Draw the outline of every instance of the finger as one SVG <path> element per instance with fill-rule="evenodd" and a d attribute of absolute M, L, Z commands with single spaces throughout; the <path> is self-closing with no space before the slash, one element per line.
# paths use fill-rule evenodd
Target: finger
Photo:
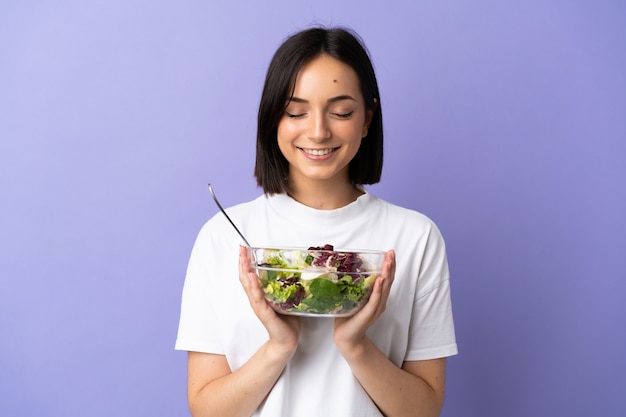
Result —
<path fill-rule="evenodd" d="M 244 261 L 244 257 L 243 248 L 241 245 L 239 248 L 238 264 L 240 275 L 243 271 L 244 265 L 243 259 Z"/>
<path fill-rule="evenodd" d="M 378 315 L 384 311 L 386 307 L 386 301 L 389 294 L 392 279 L 388 273 L 388 268 L 386 267 L 383 272 L 383 274 L 377 279 L 380 280 L 380 287 L 378 295 L 377 310 Z"/>
<path fill-rule="evenodd" d="M 249 279 L 247 279 L 249 271 L 249 266 L 246 258 L 243 252 L 240 247 L 239 261 L 238 266 L 239 274 L 239 278 L 244 288 L 247 291 L 249 287 Z"/>
<path fill-rule="evenodd" d="M 384 269 L 385 273 L 385 277 L 389 279 L 389 284 L 390 286 L 394 278 L 396 268 L 395 255 L 395 250 L 391 250 L 387 252 L 385 262 L 385 267 Z"/>
<path fill-rule="evenodd" d="M 382 290 L 384 279 L 381 275 L 375 279 L 372 291 L 368 300 L 364 306 L 353 317 L 354 321 L 358 322 L 359 326 L 365 324 L 367 324 L 372 321 L 372 319 L 376 317 L 379 306 L 381 300 Z"/>
<path fill-rule="evenodd" d="M 250 269 L 250 264 L 248 260 L 248 257 L 246 248 L 242 246 L 240 246 L 239 255 L 239 260 L 240 272 L 243 273 L 247 273 Z"/>
<path fill-rule="evenodd" d="M 248 276 L 249 288 L 252 296 L 254 300 L 264 305 L 266 304 L 265 299 L 265 295 L 262 289 L 259 284 L 258 277 L 255 272 L 250 272 L 246 275 Z"/>
<path fill-rule="evenodd" d="M 386 277 L 380 277 L 377 283 L 379 286 L 378 290 L 376 294 L 377 295 L 376 306 L 375 318 L 377 318 L 385 311 L 386 307 L 386 303 L 389 292 L 389 282 L 390 280 Z"/>
<path fill-rule="evenodd" d="M 258 283 L 258 278 L 255 272 L 251 271 L 249 261 L 247 255 L 247 251 L 245 247 L 240 247 L 239 266 L 239 278 L 242 285 L 252 307 L 256 310 L 257 306 L 261 305 L 261 303 L 265 304 L 264 299 L 264 295 Z"/>
<path fill-rule="evenodd" d="M 393 256 L 390 250 L 387 254 L 384 261 L 380 275 L 381 278 L 382 276 L 385 280 L 385 289 L 390 287 L 394 277 L 394 265 Z"/>
<path fill-rule="evenodd" d="M 247 275 L 247 273 L 244 268 L 242 264 L 242 260 L 240 257 L 238 266 L 239 274 L 239 279 L 242 285 L 247 292 L 248 289 L 250 284 L 248 279 L 246 279 Z"/>

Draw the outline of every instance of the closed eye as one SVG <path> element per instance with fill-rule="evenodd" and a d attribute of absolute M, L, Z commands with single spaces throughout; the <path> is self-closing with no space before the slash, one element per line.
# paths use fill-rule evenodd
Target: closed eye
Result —
<path fill-rule="evenodd" d="M 351 112 L 343 113 L 333 113 L 333 115 L 342 119 L 347 119 L 351 117 L 353 115 L 354 111 L 349 111 Z"/>
<path fill-rule="evenodd" d="M 295 119 L 301 118 L 307 113 L 293 113 L 285 112 L 287 117 Z"/>

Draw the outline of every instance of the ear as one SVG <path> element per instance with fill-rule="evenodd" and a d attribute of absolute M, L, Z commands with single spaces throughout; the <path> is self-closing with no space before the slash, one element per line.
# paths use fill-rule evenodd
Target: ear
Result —
<path fill-rule="evenodd" d="M 374 112 L 377 110 L 378 102 L 379 101 L 375 98 L 373 99 L 374 103 L 374 105 L 369 111 L 368 109 L 366 113 L 365 122 L 362 131 L 362 138 L 364 138 L 368 135 L 370 125 L 373 119 Z"/>

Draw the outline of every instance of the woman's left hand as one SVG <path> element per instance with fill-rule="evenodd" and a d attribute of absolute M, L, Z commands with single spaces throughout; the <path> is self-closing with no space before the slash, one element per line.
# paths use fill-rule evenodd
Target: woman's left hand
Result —
<path fill-rule="evenodd" d="M 395 251 L 389 250 L 386 254 L 381 276 L 377 276 L 373 290 L 368 301 L 361 310 L 351 317 L 341 317 L 335 318 L 334 335 L 334 341 L 341 352 L 347 351 L 357 346 L 364 341 L 366 335 L 366 331 L 380 316 L 385 311 L 388 298 L 394 278 L 396 266 L 395 259 Z"/>

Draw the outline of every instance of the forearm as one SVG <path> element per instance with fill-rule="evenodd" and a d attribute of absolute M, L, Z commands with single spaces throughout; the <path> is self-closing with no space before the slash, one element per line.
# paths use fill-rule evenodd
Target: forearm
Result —
<path fill-rule="evenodd" d="M 430 384 L 423 378 L 400 368 L 393 363 L 366 337 L 361 344 L 343 350 L 342 353 L 352 369 L 353 373 L 365 390 L 386 417 L 435 417 L 439 416 L 443 403 L 443 376 L 438 380 L 439 384 Z M 442 364 L 436 366 L 443 366 L 445 371 L 445 359 Z"/>
<path fill-rule="evenodd" d="M 251 416 L 268 394 L 281 374 L 284 368 L 294 352 L 275 350 L 268 341 L 240 368 L 233 372 L 229 372 L 222 376 L 200 386 L 190 382 L 189 391 L 189 406 L 193 417 L 225 416 L 240 417 L 247 417 Z M 195 378 L 196 382 L 203 379 Z"/>

